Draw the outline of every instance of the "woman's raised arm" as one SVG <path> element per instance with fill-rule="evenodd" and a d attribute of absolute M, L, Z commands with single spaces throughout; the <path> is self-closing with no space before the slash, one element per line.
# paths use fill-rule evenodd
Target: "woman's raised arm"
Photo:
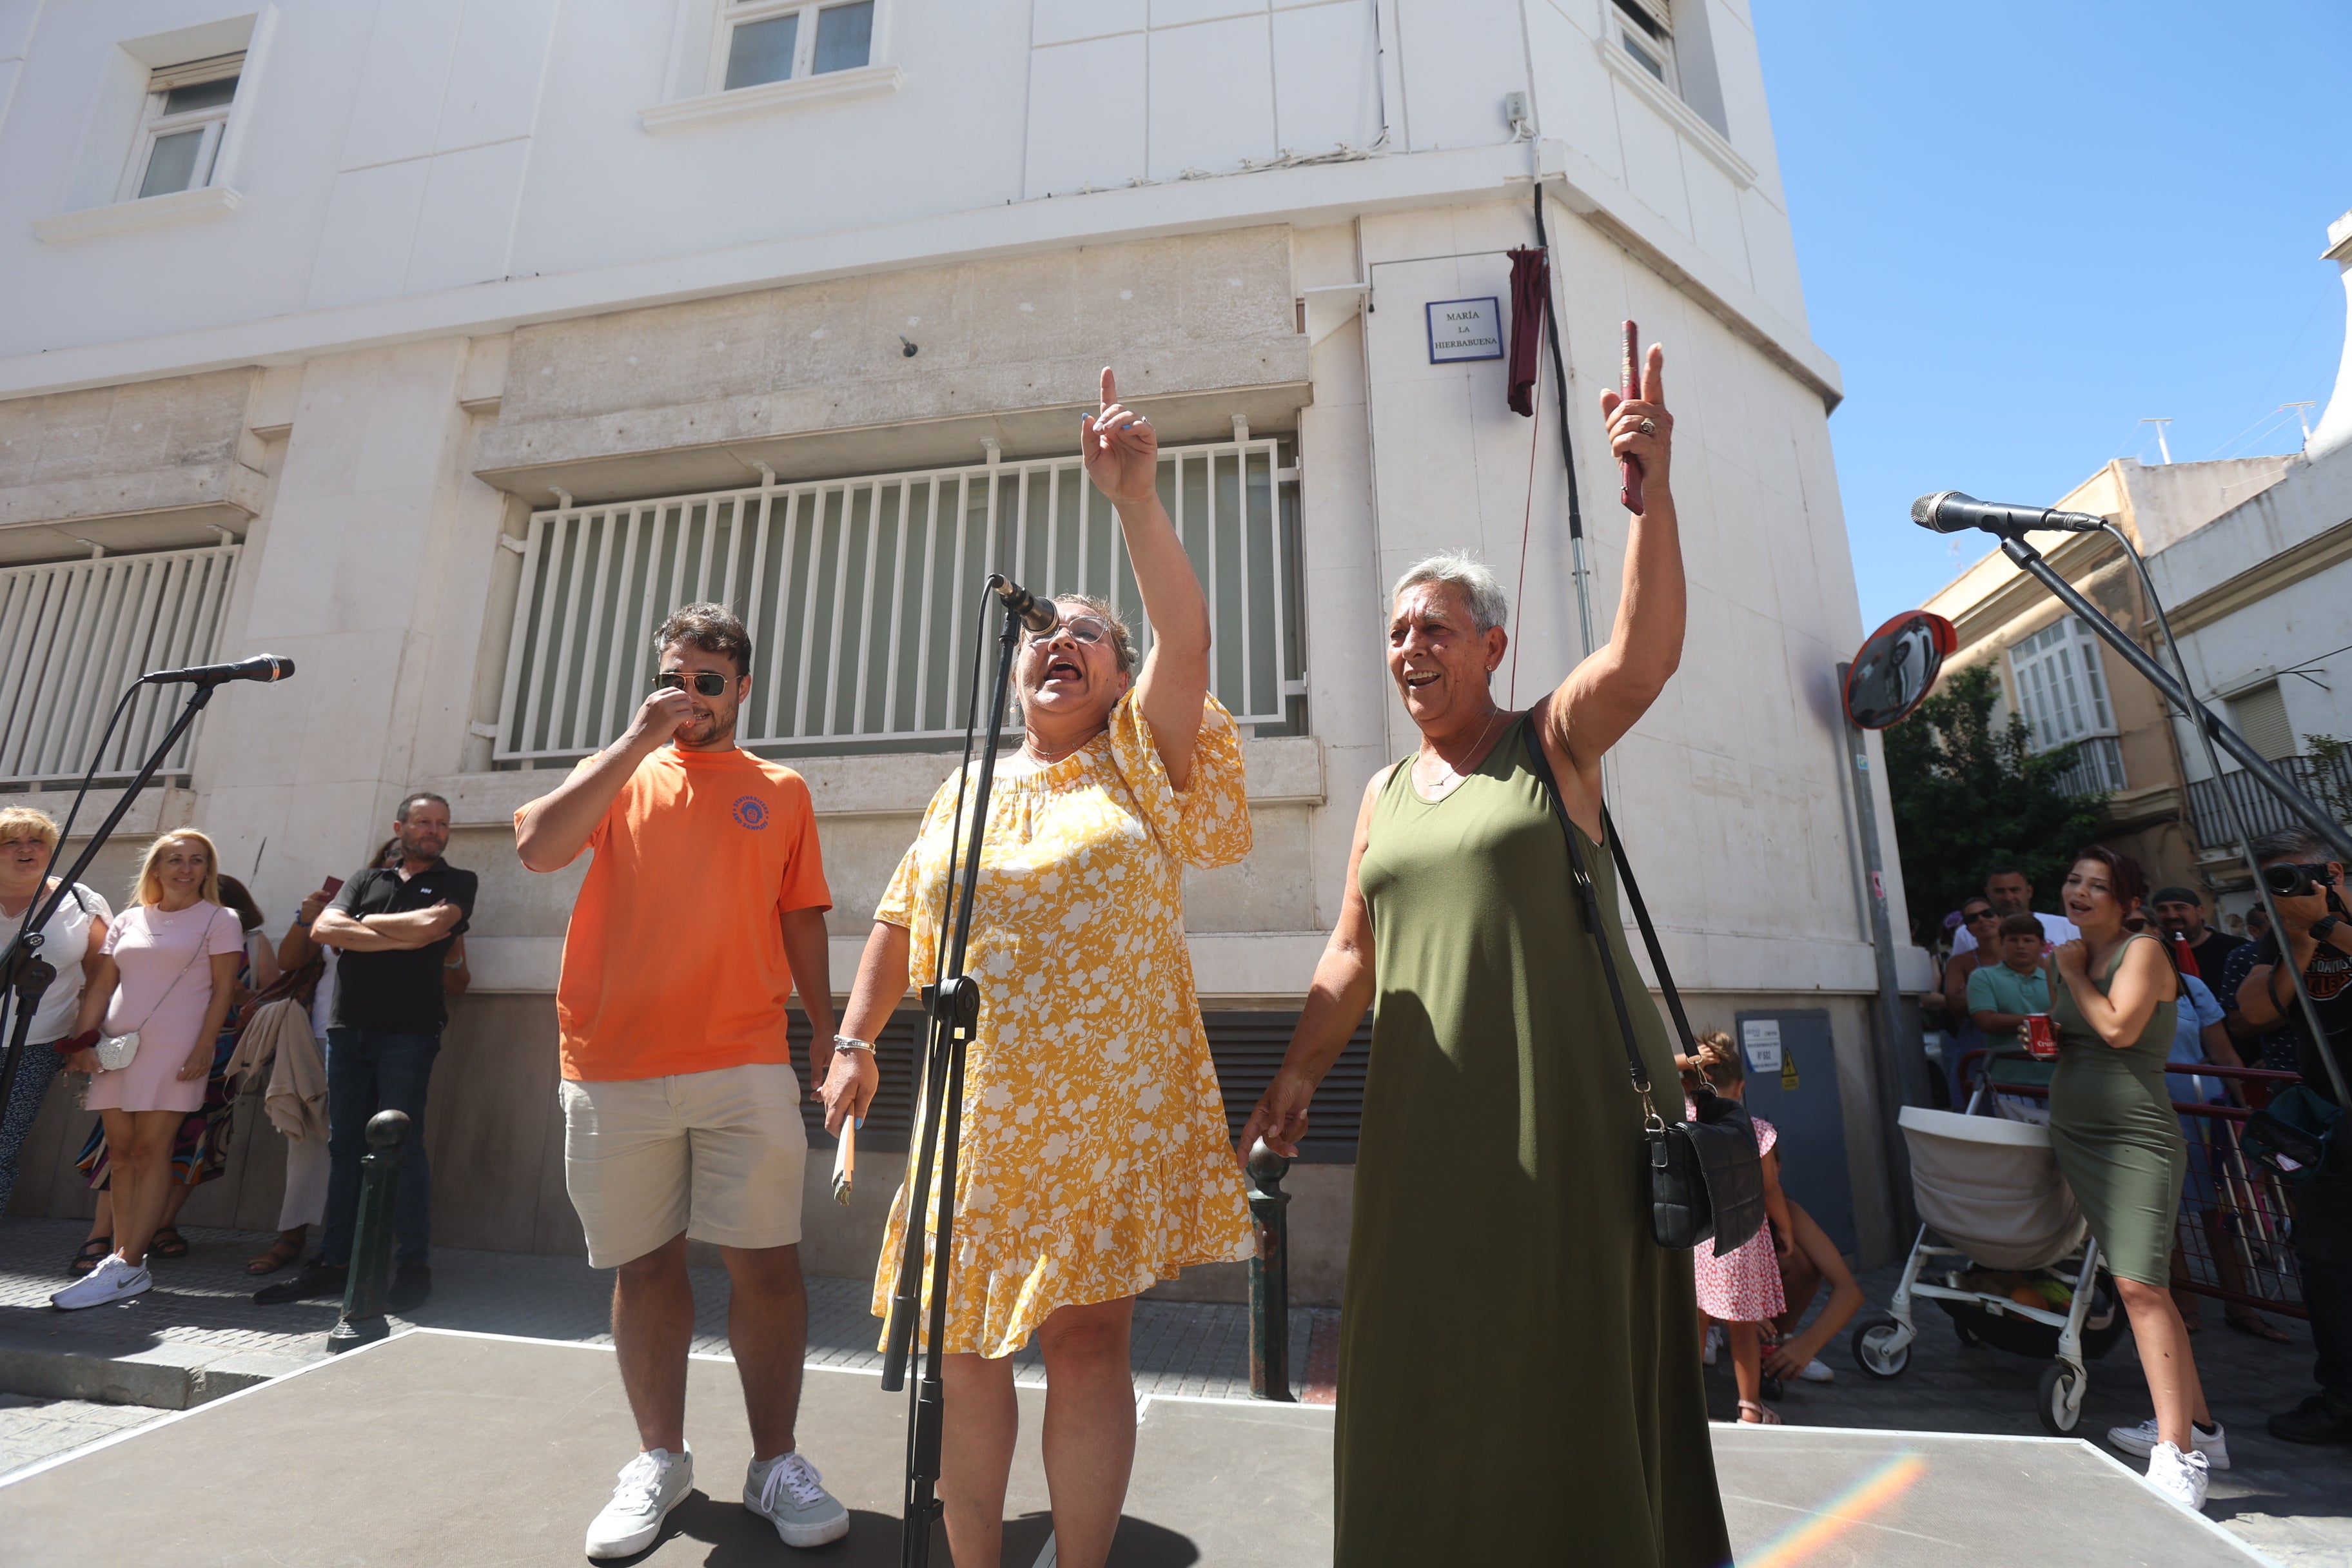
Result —
<path fill-rule="evenodd" d="M 1657 699 L 1679 665 L 1685 631 L 1686 590 L 1670 478 L 1672 420 L 1663 399 L 1663 349 L 1654 343 L 1648 351 L 1639 398 L 1629 401 L 1610 391 L 1601 398 L 1614 456 L 1641 463 L 1647 510 L 1633 518 L 1618 607 L 1609 641 L 1582 660 L 1547 701 L 1543 736 L 1569 798 L 1570 815 L 1594 837 L 1599 837 L 1601 760 Z"/>
<path fill-rule="evenodd" d="M 1116 509 L 1154 641 L 1137 678 L 1137 697 L 1173 787 L 1185 789 L 1208 684 L 1211 628 L 1207 603 L 1192 564 L 1157 492 L 1158 457 L 1156 434 L 1146 419 L 1118 403 L 1113 370 L 1106 365 L 1100 374 L 1100 410 L 1082 420 L 1082 453 L 1087 474 Z"/>

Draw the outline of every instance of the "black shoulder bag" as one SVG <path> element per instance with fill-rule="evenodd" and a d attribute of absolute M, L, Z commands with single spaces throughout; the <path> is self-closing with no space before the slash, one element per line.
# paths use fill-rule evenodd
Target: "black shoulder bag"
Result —
<path fill-rule="evenodd" d="M 1595 942 L 1627 1055 L 1631 1081 L 1644 1110 L 1641 1175 L 1652 1238 L 1664 1248 L 1689 1249 L 1712 1237 L 1717 1258 L 1734 1250 L 1758 1233 L 1765 1220 L 1761 1161 L 1752 1122 L 1740 1102 L 1717 1094 L 1703 1080 L 1692 1093 L 1695 1118 L 1668 1123 L 1660 1117 L 1652 1100 L 1652 1088 L 1592 880 L 1531 714 L 1526 719 L 1528 754 L 1566 837 L 1573 887 L 1583 925 Z M 1685 1056 L 1698 1053 L 1684 1008 L 1618 833 L 1603 806 L 1602 824 L 1620 877 L 1640 928 Z"/>

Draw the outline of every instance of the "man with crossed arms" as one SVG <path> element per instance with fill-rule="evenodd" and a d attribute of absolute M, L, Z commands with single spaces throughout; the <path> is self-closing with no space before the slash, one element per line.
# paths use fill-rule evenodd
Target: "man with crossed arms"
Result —
<path fill-rule="evenodd" d="M 621 739 L 579 764 L 562 786 L 516 814 L 519 853 L 527 868 L 551 872 L 594 850 L 567 931 L 558 995 L 567 1187 L 583 1225 L 593 1267 L 616 1268 L 613 1338 L 642 1447 L 586 1535 L 590 1558 L 633 1556 L 658 1540 L 665 1517 L 692 1489 L 692 1461 L 683 1436 L 686 1375 L 696 1310 L 685 1258 L 688 1237 L 718 1244 L 730 1277 L 729 1338 L 744 1391 L 754 1454 L 742 1497 L 793 1547 L 816 1546 L 847 1533 L 848 1514 L 797 1449 L 794 1430 L 805 1345 L 806 1300 L 797 1256 L 807 1142 L 786 1034 L 786 1004 L 796 984 L 814 1033 L 813 1081 L 823 1082 L 832 1056 L 833 1016 L 824 916 L 829 905 L 808 788 L 796 773 L 737 748 L 737 712 L 751 690 L 751 640 L 726 606 L 698 603 L 677 610 L 655 635 L 657 682 Z"/>

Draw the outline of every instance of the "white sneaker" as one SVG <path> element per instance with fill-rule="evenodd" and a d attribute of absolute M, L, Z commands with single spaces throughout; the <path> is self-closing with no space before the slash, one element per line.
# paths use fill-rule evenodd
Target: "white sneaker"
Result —
<path fill-rule="evenodd" d="M 2207 1498 L 2210 1468 L 2205 1454 L 2193 1452 L 2186 1456 L 2173 1444 L 2159 1441 L 2151 1451 L 2146 1479 L 2147 1485 L 2165 1498 L 2189 1511 L 2201 1512 Z"/>
<path fill-rule="evenodd" d="M 795 1450 L 765 1464 L 754 1459 L 748 1470 L 743 1497 L 746 1509 L 772 1521 L 784 1543 L 796 1548 L 814 1547 L 839 1539 L 848 1533 L 850 1520 L 845 1507 L 822 1488 L 820 1472 Z"/>
<path fill-rule="evenodd" d="M 73 1310 L 97 1307 L 136 1296 L 152 1288 L 152 1277 L 146 1266 L 131 1264 L 117 1252 L 103 1258 L 88 1275 L 50 1296 L 51 1306 L 59 1310 Z"/>
<path fill-rule="evenodd" d="M 2112 1447 L 2135 1457 L 2145 1458 L 2150 1455 L 2160 1440 L 2157 1420 L 2151 1417 L 2136 1427 L 2109 1429 L 2105 1436 Z M 2205 1457 L 2212 1470 L 2229 1470 L 2231 1467 L 2224 1431 L 2218 1422 L 2210 1436 L 2191 1424 L 2192 1449 Z"/>
<path fill-rule="evenodd" d="M 1829 1384 L 1834 1381 L 1833 1370 L 1817 1358 L 1810 1361 L 1798 1375 L 1804 1382 L 1815 1384 Z"/>
<path fill-rule="evenodd" d="M 657 1539 L 667 1514 L 687 1497 L 692 1489 L 692 1460 L 690 1452 L 675 1454 L 657 1448 L 638 1454 L 618 1472 L 617 1483 L 611 1499 L 589 1526 L 585 1542 L 585 1555 L 593 1559 L 626 1557 L 642 1552 Z"/>

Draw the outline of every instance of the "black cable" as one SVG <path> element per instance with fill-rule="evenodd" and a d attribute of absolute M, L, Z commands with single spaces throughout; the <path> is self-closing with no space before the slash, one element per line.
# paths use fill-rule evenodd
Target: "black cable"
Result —
<path fill-rule="evenodd" d="M 1580 543 L 1583 537 L 1579 485 L 1571 435 L 1572 411 L 1565 363 L 1557 322 L 1557 310 L 1548 286 L 1545 313 L 1547 336 L 1555 375 L 1557 403 L 1559 409 L 1559 433 L 1568 485 L 1569 531 L 1571 541 Z M 1534 194 L 1534 210 L 1538 243 L 1545 252 L 1548 276 L 1551 269 L 1542 186 L 1538 182 Z"/>

